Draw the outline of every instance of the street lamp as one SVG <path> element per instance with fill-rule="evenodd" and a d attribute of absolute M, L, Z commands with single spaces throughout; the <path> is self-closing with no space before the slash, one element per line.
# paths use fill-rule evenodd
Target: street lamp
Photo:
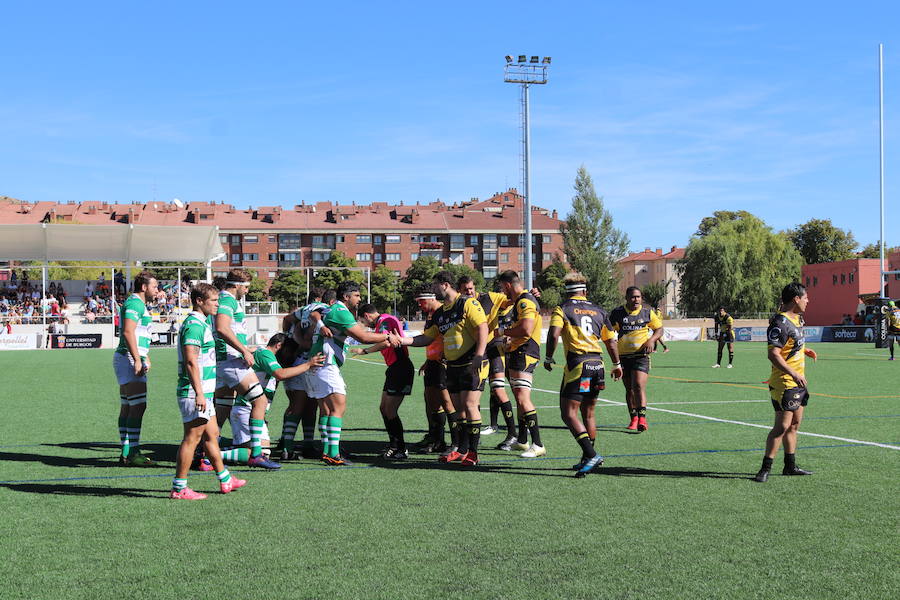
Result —
<path fill-rule="evenodd" d="M 535 84 L 547 84 L 547 74 L 551 61 L 551 57 L 530 56 L 522 55 L 517 55 L 517 62 L 513 62 L 511 55 L 507 55 L 504 76 L 504 82 L 521 84 L 522 138 L 522 168 L 524 203 L 524 221 L 523 225 L 525 234 L 525 287 L 530 290 L 533 286 L 532 249 L 533 250 L 530 185 L 530 134 L 529 111 L 529 86 Z"/>

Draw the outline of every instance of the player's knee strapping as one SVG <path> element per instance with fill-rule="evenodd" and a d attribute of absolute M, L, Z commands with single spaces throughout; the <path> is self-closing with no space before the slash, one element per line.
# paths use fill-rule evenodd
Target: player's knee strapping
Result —
<path fill-rule="evenodd" d="M 491 391 L 492 395 L 496 393 L 494 390 L 501 389 L 505 386 L 503 379 L 491 379 L 489 384 Z"/>
<path fill-rule="evenodd" d="M 253 401 L 264 395 L 264 391 L 262 387 L 259 383 L 256 383 L 243 395 L 245 399 L 252 402 Z"/>
<path fill-rule="evenodd" d="M 528 379 L 524 378 L 513 378 L 510 380 L 510 384 L 513 389 L 525 388 L 532 389 L 532 381 Z"/>

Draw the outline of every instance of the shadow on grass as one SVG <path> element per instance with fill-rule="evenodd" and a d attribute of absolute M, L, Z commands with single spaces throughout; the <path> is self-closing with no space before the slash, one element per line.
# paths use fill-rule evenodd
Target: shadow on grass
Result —
<path fill-rule="evenodd" d="M 168 497 L 168 491 L 151 491 L 132 488 L 122 488 L 78 485 L 26 483 L 28 484 L 0 484 L 0 487 L 19 492 L 56 495 L 75 496 L 114 497 L 116 496 L 160 499 Z"/>
<path fill-rule="evenodd" d="M 49 455 L 22 452 L 0 452 L 0 461 L 23 462 L 40 462 L 49 466 L 60 467 L 98 467 L 102 468 L 115 467 L 120 467 L 118 454 L 90 457 L 80 457 Z M 141 446 L 142 453 L 157 462 L 162 461 L 174 462 L 177 446 L 157 444 Z M 118 445 L 93 442 L 70 442 L 58 444 L 44 444 L 44 446 L 107 452 L 118 449 Z M 171 465 L 166 466 L 156 465 L 162 468 L 171 468 Z"/>
<path fill-rule="evenodd" d="M 612 467 L 606 468 L 602 467 L 596 474 L 611 476 L 646 477 L 705 478 L 730 479 L 748 479 L 751 477 L 746 473 L 722 472 L 678 470 L 665 470 L 651 469 L 636 467 L 626 467 Z"/>

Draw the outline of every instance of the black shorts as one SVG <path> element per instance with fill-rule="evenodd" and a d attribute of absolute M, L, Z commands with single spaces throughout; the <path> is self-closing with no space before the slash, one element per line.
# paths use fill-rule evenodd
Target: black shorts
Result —
<path fill-rule="evenodd" d="M 498 343 L 493 343 L 493 342 L 487 346 L 486 353 L 486 357 L 489 362 L 489 375 L 505 375 L 505 356 Z"/>
<path fill-rule="evenodd" d="M 427 388 L 437 388 L 441 390 L 447 389 L 447 377 L 446 368 L 441 361 L 431 360 L 427 360 L 425 364 L 424 375 L 424 386 Z"/>
<path fill-rule="evenodd" d="M 596 400 L 600 391 L 605 389 L 605 372 L 602 357 L 595 354 L 580 355 L 576 354 L 568 354 L 559 396 L 563 399 L 580 402 Z"/>
<path fill-rule="evenodd" d="M 807 388 L 800 387 L 788 388 L 782 391 L 776 387 L 770 386 L 770 394 L 773 408 L 776 412 L 781 411 L 788 411 L 792 412 L 797 410 L 801 407 L 805 407 L 808 403 L 809 395 Z M 775 399 L 780 397 L 780 401 Z"/>
<path fill-rule="evenodd" d="M 385 382 L 382 390 L 389 395 L 394 396 L 405 396 L 411 394 L 414 377 L 414 366 L 408 357 L 396 361 L 392 365 L 388 366 L 385 372 Z"/>
<path fill-rule="evenodd" d="M 728 332 L 721 332 L 718 339 L 719 343 L 734 343 L 735 339 L 733 330 Z"/>
<path fill-rule="evenodd" d="M 643 354 L 637 355 L 621 356 L 620 359 L 623 372 L 623 377 L 628 376 L 631 371 L 640 371 L 645 373 L 649 373 L 651 364 L 649 355 Z"/>
<path fill-rule="evenodd" d="M 506 354 L 506 366 L 509 371 L 513 371 L 525 373 L 533 373 L 538 362 L 540 362 L 540 347 L 533 339 L 529 339 L 528 341 L 514 350 Z"/>
<path fill-rule="evenodd" d="M 486 360 L 482 365 L 478 376 L 472 376 L 470 365 L 462 366 L 452 366 L 448 365 L 446 368 L 447 390 L 451 393 L 458 393 L 470 391 L 483 391 L 488 372 L 488 365 Z"/>

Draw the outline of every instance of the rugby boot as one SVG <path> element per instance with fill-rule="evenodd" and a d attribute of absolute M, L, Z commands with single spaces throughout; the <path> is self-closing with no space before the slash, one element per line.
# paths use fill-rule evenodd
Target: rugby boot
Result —
<path fill-rule="evenodd" d="M 789 476 L 797 476 L 812 475 L 813 472 L 802 469 L 796 466 L 790 467 L 786 467 L 782 470 L 782 475 Z"/>
<path fill-rule="evenodd" d="M 207 498 L 207 495 L 202 493 L 196 492 L 189 488 L 185 488 L 181 490 L 171 490 L 170 497 L 172 499 L 197 500 L 202 500 Z"/>
<path fill-rule="evenodd" d="M 770 472 L 769 470 L 765 469 L 761 469 L 756 475 L 753 479 L 753 481 L 763 483 L 767 482 Z"/>
<path fill-rule="evenodd" d="M 242 487 L 247 484 L 246 480 L 239 479 L 233 476 L 226 482 L 220 482 L 220 487 L 221 493 L 226 494 L 232 491 Z"/>
<path fill-rule="evenodd" d="M 630 423 L 626 428 L 627 430 L 636 431 L 638 430 L 638 424 L 639 420 L 637 416 L 633 416 Z"/>

